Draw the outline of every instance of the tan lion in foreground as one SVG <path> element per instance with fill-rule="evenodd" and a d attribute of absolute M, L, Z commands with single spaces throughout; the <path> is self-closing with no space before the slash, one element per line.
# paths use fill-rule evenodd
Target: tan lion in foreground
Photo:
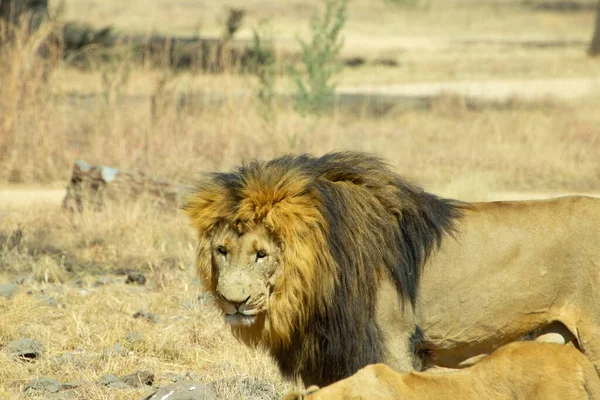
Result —
<path fill-rule="evenodd" d="M 515 342 L 502 347 L 472 367 L 447 373 L 398 373 L 383 364 L 369 365 L 350 377 L 319 390 L 315 388 L 307 391 L 305 395 L 296 391 L 286 395 L 283 400 L 340 400 L 344 399 L 385 400 L 435 400 L 440 399 L 463 400 L 478 400 L 482 399 L 499 400 L 577 400 L 600 399 L 600 379 L 590 361 L 576 349 L 558 344 L 548 344 L 533 342 Z"/>
<path fill-rule="evenodd" d="M 539 336 L 564 332 L 598 368 L 600 364 L 600 199 L 575 196 L 541 201 L 465 203 L 439 198 L 407 183 L 376 157 L 361 153 L 331 153 L 319 158 L 303 155 L 245 164 L 231 172 L 208 174 L 184 207 L 198 236 L 197 268 L 204 288 L 212 293 L 236 336 L 249 345 L 266 347 L 286 377 L 300 377 L 306 385 L 325 386 L 349 376 L 367 365 L 384 362 L 400 373 L 429 366 L 460 367 L 500 346 L 535 332 Z"/>

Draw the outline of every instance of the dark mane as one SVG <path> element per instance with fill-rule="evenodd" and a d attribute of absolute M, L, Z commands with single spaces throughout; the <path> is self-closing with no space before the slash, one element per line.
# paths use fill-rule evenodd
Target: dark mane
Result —
<path fill-rule="evenodd" d="M 375 318 L 376 299 L 380 277 L 387 274 L 394 283 L 401 298 L 415 304 L 421 271 L 432 250 L 439 246 L 445 235 L 454 233 L 456 219 L 461 218 L 463 203 L 440 198 L 406 182 L 377 157 L 360 152 L 334 152 L 317 158 L 309 155 L 285 156 L 264 163 L 252 162 L 244 164 L 233 172 L 212 174 L 209 178 L 209 185 L 219 186 L 218 192 L 233 215 L 237 212 L 248 193 L 249 182 L 258 182 L 262 194 L 268 193 L 274 200 L 293 185 L 293 198 L 310 196 L 323 219 L 324 241 L 316 251 L 327 253 L 326 261 L 315 266 L 334 275 L 334 283 L 330 293 L 313 293 L 321 298 L 322 308 L 311 310 L 307 323 L 291 332 L 291 346 L 266 346 L 278 363 L 283 374 L 289 377 L 301 377 L 306 385 L 316 384 L 322 386 L 347 377 L 368 364 L 381 362 L 383 357 L 382 339 Z"/>
<path fill-rule="evenodd" d="M 302 376 L 306 385 L 337 381 L 347 377 L 366 365 L 382 361 L 382 343 L 375 320 L 375 310 L 377 287 L 377 272 L 373 265 L 385 265 L 401 296 L 413 304 L 416 299 L 421 269 L 433 249 L 440 244 L 444 235 L 453 233 L 456 219 L 461 216 L 461 203 L 439 198 L 407 183 L 378 158 L 364 153 L 352 152 L 335 152 L 317 158 L 306 155 L 281 157 L 264 165 L 265 170 L 275 166 L 284 169 L 295 169 L 312 177 L 311 181 L 321 200 L 320 211 L 329 223 L 328 238 L 329 249 L 339 267 L 333 303 L 330 303 L 325 314 L 314 314 L 304 338 L 298 338 L 294 342 L 305 344 L 291 353 L 287 348 L 274 356 L 285 375 Z"/>
<path fill-rule="evenodd" d="M 440 245 L 444 234 L 452 234 L 455 228 L 455 222 L 462 214 L 461 210 L 467 204 L 452 200 L 440 198 L 408 183 L 393 171 L 379 158 L 370 154 L 358 152 L 333 152 L 318 158 L 307 155 L 294 156 L 288 155 L 271 161 L 265 164 L 263 168 L 268 169 L 275 166 L 284 169 L 294 169 L 312 177 L 315 186 L 320 193 L 323 201 L 321 211 L 326 215 L 331 227 L 329 234 L 331 250 L 344 267 L 342 271 L 351 270 L 353 261 L 361 258 L 364 254 L 353 256 L 346 254 L 353 244 L 357 253 L 367 252 L 371 249 L 380 248 L 382 244 L 368 243 L 372 239 L 385 242 L 386 249 L 379 249 L 381 255 L 385 256 L 385 264 L 389 270 L 401 296 L 413 303 L 416 298 L 421 268 L 434 248 Z M 382 208 L 378 213 L 372 213 L 356 202 L 334 184 L 341 182 L 363 188 L 377 199 Z M 371 233 L 362 236 L 367 242 L 361 242 L 360 248 L 356 248 L 356 243 L 347 243 L 356 233 L 357 228 L 364 229 L 363 225 L 369 213 Z M 361 216 L 360 221 L 349 221 L 350 217 L 357 217 Z M 260 164 L 252 164 L 256 168 Z"/>

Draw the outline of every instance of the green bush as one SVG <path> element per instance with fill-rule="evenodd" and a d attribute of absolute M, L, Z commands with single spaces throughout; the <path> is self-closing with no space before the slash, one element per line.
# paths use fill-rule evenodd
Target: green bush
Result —
<path fill-rule="evenodd" d="M 333 97 L 336 85 L 332 79 L 342 70 L 342 65 L 335 61 L 343 45 L 341 33 L 347 18 L 347 0 L 327 0 L 323 16 L 315 15 L 311 20 L 310 26 L 312 35 L 311 41 L 298 40 L 301 46 L 301 57 L 302 69 L 300 70 L 294 66 L 290 67 L 291 75 L 296 87 L 296 92 L 294 96 L 294 105 L 297 111 L 304 115 L 308 113 L 319 114 L 324 110 L 327 100 Z"/>

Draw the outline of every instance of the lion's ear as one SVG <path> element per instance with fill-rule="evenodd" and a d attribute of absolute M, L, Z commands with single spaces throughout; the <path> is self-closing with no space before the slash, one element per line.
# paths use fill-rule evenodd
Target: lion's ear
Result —
<path fill-rule="evenodd" d="M 219 222 L 225 219 L 232 219 L 232 211 L 233 207 L 229 204 L 228 197 L 225 189 L 215 185 L 209 186 L 208 185 L 203 188 L 196 191 L 187 196 L 185 204 L 182 208 L 190 220 L 192 226 L 197 229 L 200 235 L 205 235 L 212 231 Z"/>

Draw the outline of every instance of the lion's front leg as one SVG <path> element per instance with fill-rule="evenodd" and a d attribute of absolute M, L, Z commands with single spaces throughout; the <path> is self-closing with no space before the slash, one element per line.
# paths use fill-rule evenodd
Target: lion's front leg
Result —
<path fill-rule="evenodd" d="M 423 334 L 414 321 L 414 312 L 410 303 L 400 299 L 395 285 L 389 280 L 385 279 L 380 284 L 376 306 L 376 319 L 383 345 L 384 352 L 382 361 L 394 370 L 402 373 L 414 370 L 422 370 L 428 360 L 421 359 L 423 339 Z"/>

